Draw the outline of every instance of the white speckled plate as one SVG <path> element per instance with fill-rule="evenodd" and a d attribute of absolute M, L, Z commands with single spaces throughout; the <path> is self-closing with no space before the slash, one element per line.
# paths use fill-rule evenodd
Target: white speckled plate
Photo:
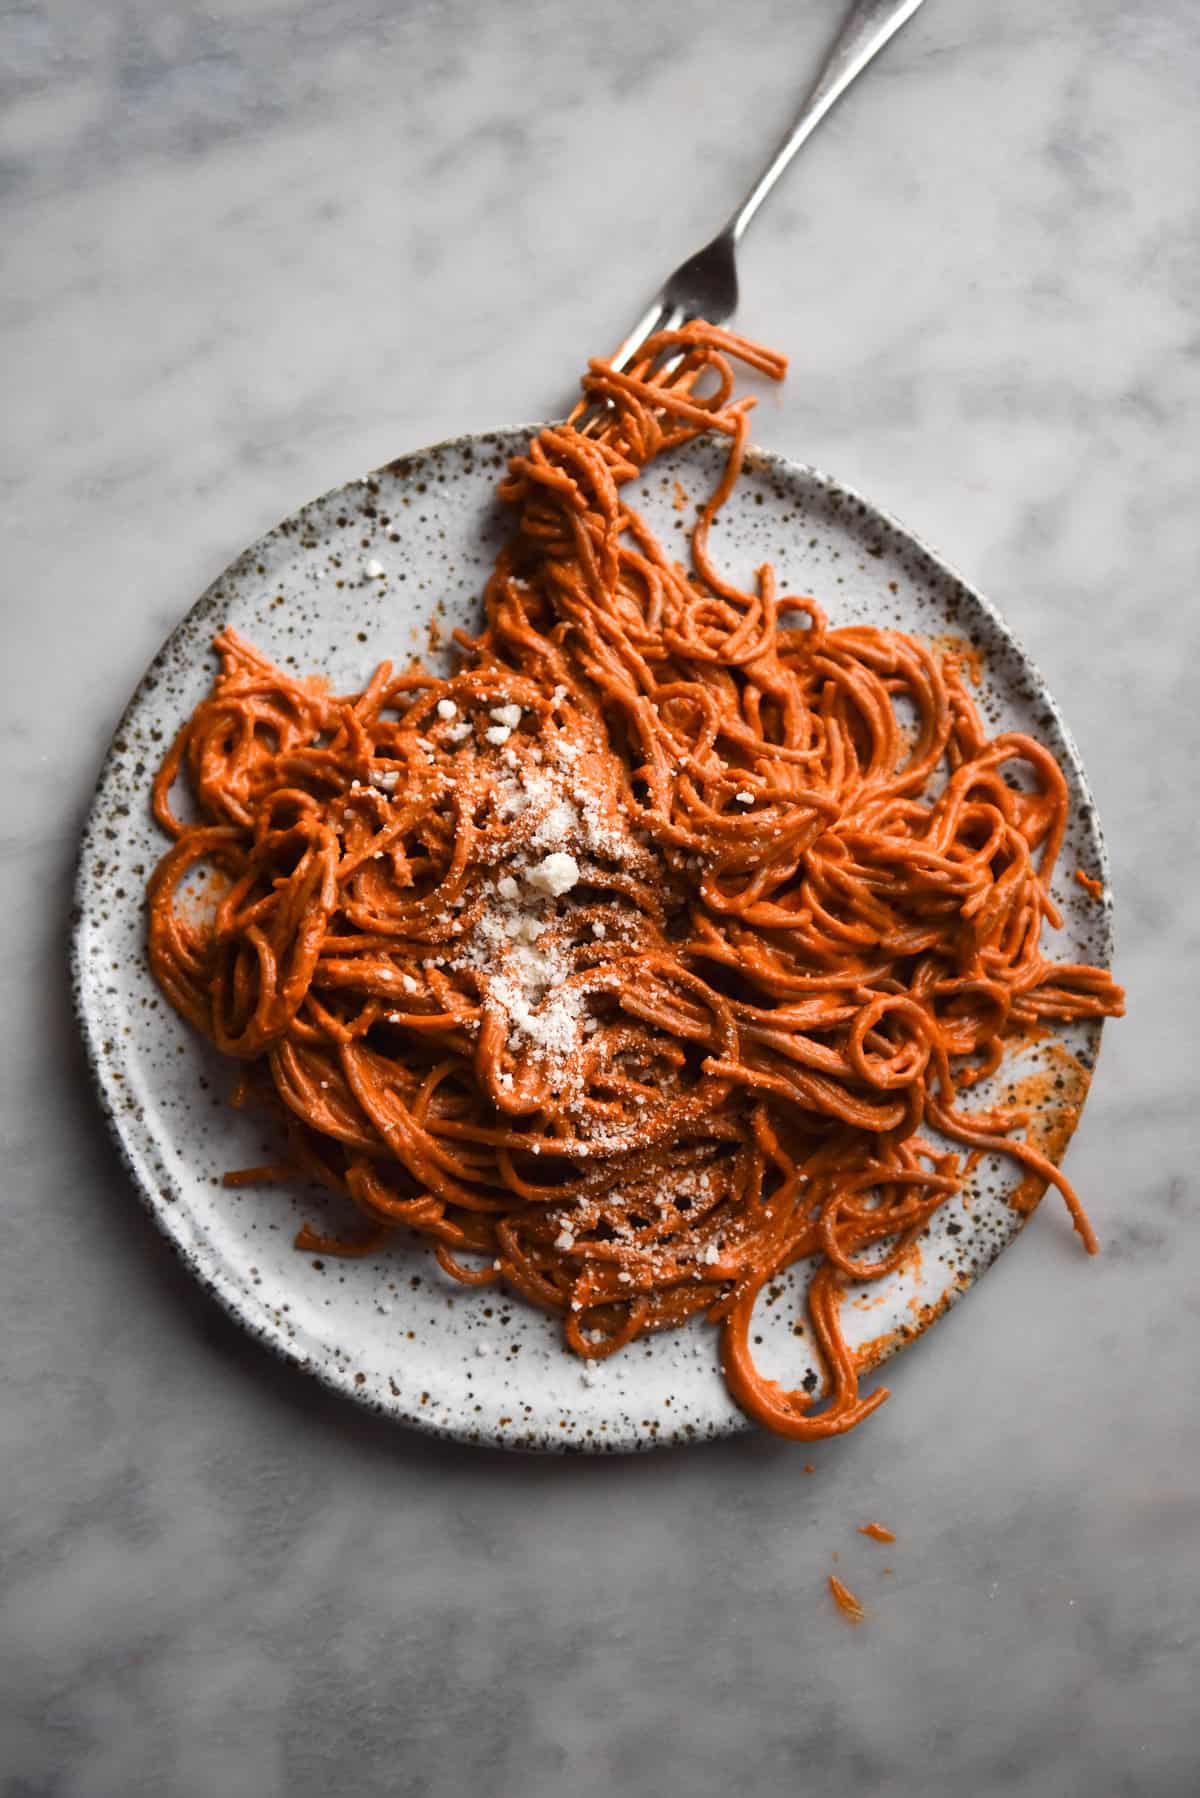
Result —
<path fill-rule="evenodd" d="M 144 960 L 143 882 L 164 847 L 148 812 L 148 783 L 166 744 L 212 680 L 212 635 L 227 621 L 287 668 L 326 673 L 342 691 L 362 685 L 378 659 L 429 651 L 431 616 L 439 633 L 476 622 L 478 595 L 506 523 L 492 495 L 505 459 L 529 434 L 520 431 L 456 440 L 403 459 L 308 506 L 246 551 L 201 598 L 167 642 L 135 693 L 109 750 L 84 835 L 78 878 L 75 977 L 80 1019 L 102 1103 L 125 1162 L 154 1217 L 193 1271 L 247 1329 L 280 1354 L 360 1402 L 431 1431 L 469 1440 L 543 1449 L 626 1450 L 748 1428 L 720 1380 L 715 1331 L 701 1324 L 638 1344 L 603 1366 L 592 1386 L 561 1346 L 557 1322 L 492 1290 L 474 1292 L 447 1281 L 422 1245 L 398 1246 L 374 1260 L 323 1263 L 291 1246 L 299 1222 L 332 1223 L 332 1202 L 313 1192 L 223 1188 L 221 1172 L 271 1158 L 264 1123 L 228 1107 L 229 1071 L 160 999 Z M 813 592 L 837 623 L 860 621 L 969 640 L 983 660 L 982 704 L 992 728 L 1027 728 L 1054 749 L 1070 781 L 1074 812 L 1055 893 L 1065 917 L 1056 952 L 1063 959 L 1109 962 L 1111 919 L 1102 839 L 1078 754 L 1041 678 L 990 605 L 896 523 L 814 470 L 755 453 L 714 537 L 719 560 L 736 577 L 773 558 L 785 590 Z M 909 1268 L 846 1299 L 847 1331 L 878 1362 L 920 1331 L 961 1294 L 1020 1229 L 1024 1216 L 1006 1197 L 1018 1180 L 1013 1165 L 985 1161 L 964 1197 L 940 1210 Z M 1018 1082 L 1035 1107 L 1039 1139 L 1061 1154 L 1078 1115 L 1101 1033 L 1091 1025 L 1032 1046 L 979 1092 L 984 1103 Z M 672 503 L 675 479 L 695 498 L 713 484 L 721 450 L 700 443 L 656 463 L 636 499 L 664 539 L 685 553 L 685 518 Z M 817 1383 L 806 1336 L 798 1334 L 804 1273 L 795 1269 L 760 1304 L 763 1366 L 792 1385 Z M 1104 902 L 1092 901 L 1070 877 L 1077 865 L 1106 881 Z"/>

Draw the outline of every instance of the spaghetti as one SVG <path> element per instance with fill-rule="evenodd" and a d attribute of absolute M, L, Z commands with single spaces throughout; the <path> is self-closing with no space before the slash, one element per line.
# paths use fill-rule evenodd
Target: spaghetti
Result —
<path fill-rule="evenodd" d="M 892 1272 L 965 1177 L 962 1151 L 1005 1151 L 1062 1193 L 1085 1245 L 1097 1246 L 1077 1198 L 1052 1162 L 1018 1135 L 1019 1111 L 961 1112 L 959 1092 L 999 1066 L 1008 1038 L 1035 1025 L 1120 1012 L 1122 995 L 1102 968 L 1051 963 L 1040 951 L 1042 924 L 1059 922 L 1048 886 L 1067 820 L 1067 786 L 1051 754 L 1026 735 L 986 736 L 956 655 L 892 630 L 832 627 L 813 598 L 779 594 L 769 565 L 744 592 L 712 562 L 708 532 L 740 473 L 752 400 L 734 395 L 734 360 L 777 380 L 784 360 L 722 330 L 698 323 L 651 339 L 629 372 L 593 360 L 573 419 L 544 429 L 511 464 L 500 491 L 516 522 L 484 591 L 486 623 L 447 676 L 383 663 L 362 691 L 343 698 L 281 671 L 229 629 L 217 637 L 217 680 L 171 746 L 154 786 L 154 814 L 174 840 L 149 882 L 149 958 L 172 1005 L 242 1068 L 236 1099 L 272 1105 L 287 1126 L 284 1159 L 231 1179 L 312 1178 L 352 1203 L 363 1227 L 345 1240 L 301 1230 L 297 1246 L 326 1254 L 370 1254 L 402 1226 L 430 1240 L 445 1272 L 472 1286 L 498 1282 L 562 1317 L 568 1348 L 591 1361 L 700 1314 L 722 1325 L 721 1361 L 732 1395 L 754 1420 L 795 1439 L 832 1435 L 859 1423 L 887 1394 L 864 1393 L 838 1317 L 844 1285 Z M 705 432 L 728 441 L 725 472 L 694 525 L 690 572 L 669 557 L 621 491 L 661 451 Z M 826 1378 L 823 1392 L 787 1391 L 755 1367 L 750 1320 L 763 1286 L 800 1259 L 812 1260 L 808 1315 Z M 201 869 L 224 878 L 214 916 L 199 921 L 179 891 Z M 176 818 L 171 791 L 185 776 L 195 819 Z"/>

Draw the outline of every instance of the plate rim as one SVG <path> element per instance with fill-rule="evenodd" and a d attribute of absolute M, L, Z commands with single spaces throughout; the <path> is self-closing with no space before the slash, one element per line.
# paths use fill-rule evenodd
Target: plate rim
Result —
<path fill-rule="evenodd" d="M 544 425 L 525 424 L 457 434 L 403 453 L 302 503 L 259 535 L 230 560 L 177 620 L 138 680 L 111 733 L 93 785 L 75 859 L 69 918 L 68 966 L 71 1003 L 84 1048 L 90 1084 L 117 1155 L 139 1199 L 170 1248 L 196 1282 L 241 1329 L 283 1363 L 365 1410 L 435 1438 L 518 1453 L 620 1455 L 735 1437 L 756 1429 L 753 1420 L 737 1408 L 703 1432 L 676 1427 L 649 1432 L 620 1431 L 601 1437 L 540 1436 L 534 1441 L 500 1433 L 463 1415 L 449 1420 L 384 1402 L 333 1360 L 315 1360 L 289 1339 L 265 1306 L 256 1313 L 218 1265 L 206 1267 L 173 1224 L 174 1204 L 165 1204 L 109 1086 L 98 1034 L 103 1024 L 90 1009 L 84 941 L 93 889 L 84 881 L 106 783 L 120 753 L 119 740 L 175 647 L 202 608 L 211 607 L 231 572 L 261 556 L 286 522 L 375 477 L 397 474 L 406 464 L 471 447 L 501 448 L 508 440 L 533 437 Z M 743 467 L 801 479 L 860 508 L 860 515 L 876 519 L 965 594 L 1012 649 L 1037 690 L 1038 702 L 1054 720 L 1087 813 L 1084 825 L 1103 880 L 1097 965 L 1112 967 L 1116 941 L 1110 862 L 1102 823 L 1078 744 L 1045 676 L 999 608 L 932 545 L 884 507 L 822 469 L 773 449 L 749 444 Z M 893 1333 L 865 1371 L 872 1372 L 920 1336 L 957 1304 L 1022 1232 L 1041 1201 L 1026 1213 L 1014 1212 L 1012 1233 L 986 1244 L 965 1283 L 953 1282 L 939 1303 L 903 1337 Z M 1094 1032 L 1089 1047 L 1093 1075 L 1102 1045 L 1104 1018 L 1090 1021 Z M 1056 1159 L 1062 1161 L 1085 1109 L 1087 1095 Z"/>

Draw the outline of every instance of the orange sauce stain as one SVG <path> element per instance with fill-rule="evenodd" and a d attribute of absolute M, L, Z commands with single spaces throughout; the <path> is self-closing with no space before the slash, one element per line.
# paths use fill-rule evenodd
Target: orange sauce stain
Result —
<path fill-rule="evenodd" d="M 218 868 L 201 864 L 193 867 L 175 895 L 175 910 L 181 921 L 193 931 L 204 932 L 213 924 L 219 905 L 232 884 L 228 876 Z"/>
<path fill-rule="evenodd" d="M 1057 1162 L 1063 1154 L 1077 1124 L 1090 1086 L 1090 1073 L 1060 1041 L 1051 1038 L 1040 1052 L 1041 1066 L 1010 1083 L 1005 1092 L 1005 1102 L 1029 1114 L 1026 1139 L 1048 1157 Z M 1032 1212 L 1045 1192 L 1046 1182 L 1036 1172 L 1026 1172 L 1008 1198 L 1013 1207 L 1024 1214 Z"/>
<path fill-rule="evenodd" d="M 902 1270 L 905 1275 L 911 1277 L 914 1282 L 919 1282 L 923 1265 L 920 1242 L 916 1242 L 912 1246 L 907 1256 Z M 915 1294 L 907 1302 L 907 1310 L 918 1320 L 925 1306 Z"/>
<path fill-rule="evenodd" d="M 872 1285 L 863 1292 L 856 1295 L 851 1302 L 854 1309 L 860 1312 L 868 1312 L 885 1304 L 894 1302 L 895 1295 L 890 1283 L 898 1277 L 907 1278 L 919 1283 L 922 1269 L 921 1243 L 915 1242 L 908 1249 L 901 1262 L 886 1281 Z M 914 1297 L 908 1301 L 908 1308 L 912 1311 L 918 1302 Z"/>
<path fill-rule="evenodd" d="M 960 1288 L 969 1283 L 969 1277 L 959 1273 L 951 1286 L 933 1302 L 908 1301 L 913 1320 L 911 1324 L 900 1325 L 860 1345 L 853 1351 L 856 1368 L 860 1374 L 871 1370 L 902 1346 L 929 1328 L 948 1307 Z"/>
<path fill-rule="evenodd" d="M 1045 1041 L 1053 1037 L 1054 1032 L 1051 1026 L 1038 1020 L 1017 1023 L 1006 1033 L 1006 1040 L 1016 1044 L 1029 1045 Z"/>
<path fill-rule="evenodd" d="M 839 1609 L 849 1622 L 858 1624 L 864 1621 L 866 1614 L 865 1609 L 859 1600 L 836 1576 L 831 1574 L 828 1579 L 829 1589 Z"/>
<path fill-rule="evenodd" d="M 949 633 L 940 633 L 931 638 L 932 646 L 944 656 L 952 656 L 962 663 L 972 684 L 977 687 L 982 683 L 984 668 L 982 652 L 965 637 Z"/>

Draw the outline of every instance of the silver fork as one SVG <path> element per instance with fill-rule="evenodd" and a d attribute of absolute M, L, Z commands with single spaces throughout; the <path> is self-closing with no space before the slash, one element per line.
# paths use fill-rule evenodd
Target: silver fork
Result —
<path fill-rule="evenodd" d="M 614 368 L 626 368 L 643 342 L 657 331 L 676 328 L 697 317 L 719 325 L 731 317 L 738 303 L 736 248 L 753 218 L 802 145 L 840 97 L 904 23 L 914 14 L 923 0 L 859 0 L 849 14 L 796 121 L 744 200 L 713 240 L 682 263 L 668 279 L 611 360 Z"/>

